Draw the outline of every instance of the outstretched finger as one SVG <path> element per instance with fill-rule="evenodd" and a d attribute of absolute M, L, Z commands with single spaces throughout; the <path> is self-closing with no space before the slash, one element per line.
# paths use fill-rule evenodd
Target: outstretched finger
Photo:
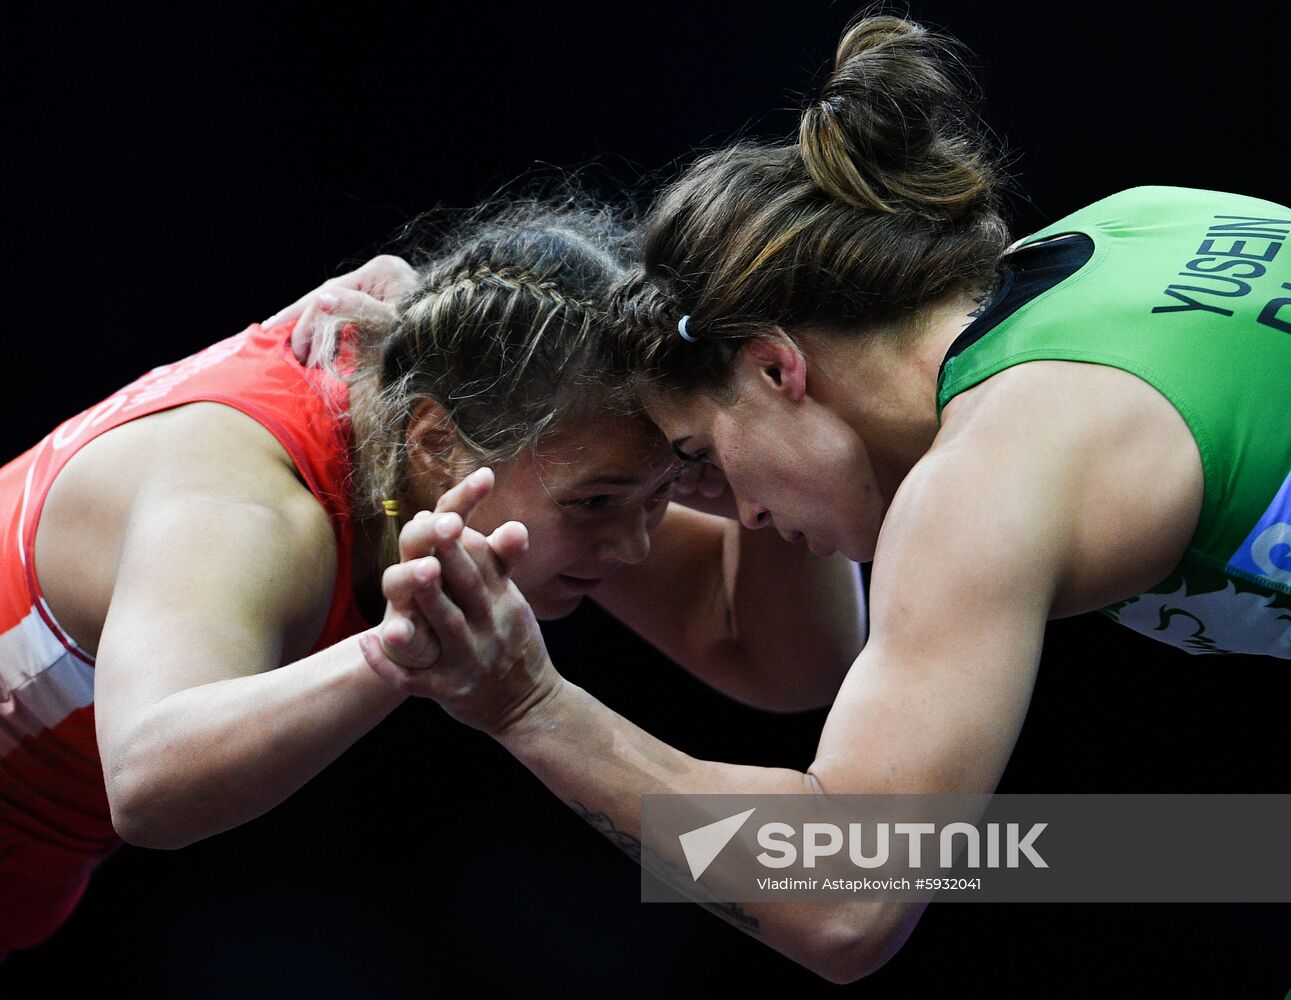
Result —
<path fill-rule="evenodd" d="M 487 467 L 476 470 L 441 496 L 435 507 L 435 513 L 458 513 L 464 521 L 468 521 L 476 506 L 493 488 L 495 481 L 494 473 Z"/>
<path fill-rule="evenodd" d="M 300 318 L 311 300 L 326 293 L 321 289 L 315 289 L 297 299 L 288 306 L 281 309 L 260 323 L 263 328 L 268 329 Z"/>
<path fill-rule="evenodd" d="M 474 562 L 485 586 L 492 591 L 508 571 L 505 564 L 500 558 L 491 541 L 491 536 L 487 537 L 469 526 L 461 533 L 460 546 Z M 504 541 L 512 534 L 511 528 L 501 536 Z"/>
<path fill-rule="evenodd" d="M 527 552 L 529 547 L 529 537 L 527 528 L 523 523 L 516 521 L 508 521 L 496 529 L 487 539 L 496 559 L 499 574 L 508 577 Z"/>
<path fill-rule="evenodd" d="M 415 516 L 404 524 L 399 533 L 399 559 L 405 562 L 433 554 L 441 538 L 440 532 L 445 530 L 449 533 L 441 537 L 453 537 L 461 533 L 463 525 L 462 518 L 457 513 L 441 514 L 420 510 Z"/>

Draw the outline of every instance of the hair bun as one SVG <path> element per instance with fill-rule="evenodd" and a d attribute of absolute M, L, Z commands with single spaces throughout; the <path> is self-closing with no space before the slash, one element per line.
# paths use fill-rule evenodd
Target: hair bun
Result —
<path fill-rule="evenodd" d="M 958 42 L 902 18 L 885 15 L 861 18 L 846 31 L 837 50 L 834 66 L 822 89 L 820 100 L 804 112 L 799 133 L 799 154 L 812 182 L 828 195 L 861 209 L 886 213 L 908 212 L 938 219 L 954 219 L 992 199 L 997 175 L 983 139 L 976 130 Z"/>

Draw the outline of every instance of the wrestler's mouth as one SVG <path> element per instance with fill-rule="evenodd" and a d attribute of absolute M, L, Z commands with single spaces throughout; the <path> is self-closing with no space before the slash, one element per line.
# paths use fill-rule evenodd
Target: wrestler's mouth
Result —
<path fill-rule="evenodd" d="M 558 578 L 565 587 L 577 593 L 590 593 L 601 583 L 604 577 L 578 577 L 565 574 L 559 574 Z"/>

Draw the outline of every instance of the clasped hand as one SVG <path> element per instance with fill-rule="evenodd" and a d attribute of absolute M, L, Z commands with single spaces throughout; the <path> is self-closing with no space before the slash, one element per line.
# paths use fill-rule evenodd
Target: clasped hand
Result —
<path fill-rule="evenodd" d="M 534 613 L 509 576 L 528 548 L 528 530 L 518 522 L 506 522 L 487 537 L 464 524 L 474 507 L 493 488 L 492 472 L 486 469 L 472 474 L 442 497 L 434 512 L 421 512 L 403 526 L 399 538 L 400 562 L 385 570 L 381 586 L 388 605 L 381 625 L 360 637 L 360 646 L 370 667 L 387 683 L 411 695 L 433 698 L 458 721 L 496 736 L 507 729 L 554 690 L 560 680 L 550 662 Z"/>

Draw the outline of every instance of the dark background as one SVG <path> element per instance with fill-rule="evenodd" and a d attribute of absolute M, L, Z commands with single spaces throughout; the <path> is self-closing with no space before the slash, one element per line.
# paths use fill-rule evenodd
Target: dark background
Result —
<path fill-rule="evenodd" d="M 6 351 L 12 373 L 0 444 L 13 456 L 64 418 L 141 373 L 236 331 L 380 246 L 400 222 L 434 205 L 466 206 L 519 176 L 582 167 L 590 187 L 644 196 L 691 154 L 737 135 L 788 136 L 854 8 L 850 4 L 747 2 L 718 4 L 418 6 L 416 14 L 372 4 L 338 12 L 197 8 L 150 16 L 116 7 L 7 15 Z M 836 989 L 694 907 L 640 905 L 636 869 L 487 739 L 449 722 L 434 704 L 409 703 L 296 796 L 261 820 L 176 853 L 125 848 L 100 869 L 76 915 L 51 941 L 0 966 L 0 996 L 52 996 L 86 985 L 139 997 L 386 997 L 440 994 L 703 995 L 745 984 L 802 995 Z M 1245 6 L 1239 14 L 1009 3 L 913 3 L 914 16 L 949 28 L 977 52 L 988 120 L 1014 150 L 1012 216 L 1019 235 L 1116 189 L 1145 182 L 1225 188 L 1288 202 L 1288 14 L 1283 3 Z M 1291 674 L 1285 662 L 1252 658 L 1191 658 L 1092 617 L 1053 626 L 1032 708 L 1002 791 L 1285 791 Z M 873 978 L 846 989 L 865 996 L 1281 996 L 1291 982 L 1291 906 L 1051 906 L 936 904 L 901 953 Z M 703 688 L 589 607 L 547 630 L 554 659 L 567 675 L 657 735 L 700 757 L 802 767 L 810 761 L 822 715 L 779 717 L 742 709 Z"/>

